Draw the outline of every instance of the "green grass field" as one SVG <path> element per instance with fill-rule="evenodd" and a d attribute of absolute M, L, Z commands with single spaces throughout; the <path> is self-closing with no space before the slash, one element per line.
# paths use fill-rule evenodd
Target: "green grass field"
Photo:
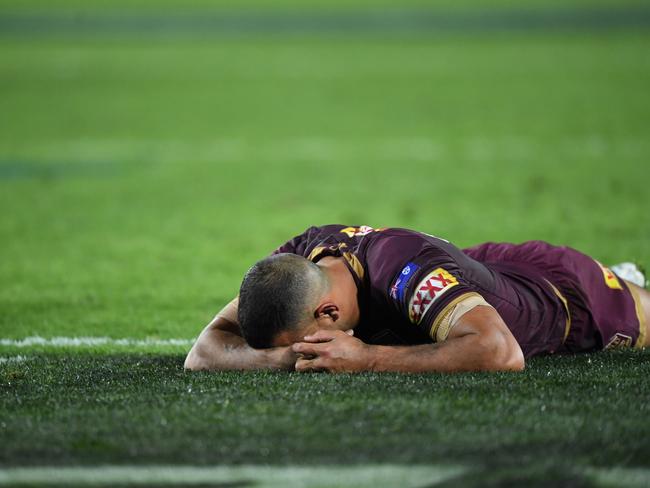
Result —
<path fill-rule="evenodd" d="M 389 2 L 228 2 L 0 1 L 0 423 L 0 486 L 86 485 L 267 486 L 650 486 L 650 355 L 644 351 L 533 359 L 524 374 L 398 375 L 308 375 L 269 373 L 184 373 L 183 355 L 204 324 L 236 293 L 247 266 L 310 225 L 336 222 L 414 228 L 448 238 L 460 246 L 491 240 L 516 241 L 539 239 L 574 246 L 609 264 L 628 259 L 650 267 L 650 91 L 650 4 L 646 2 L 585 1 L 400 2 L 398 9 Z"/>

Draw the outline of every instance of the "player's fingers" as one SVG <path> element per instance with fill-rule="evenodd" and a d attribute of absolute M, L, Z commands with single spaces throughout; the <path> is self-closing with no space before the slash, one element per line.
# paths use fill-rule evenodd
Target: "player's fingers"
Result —
<path fill-rule="evenodd" d="M 308 371 L 313 361 L 312 359 L 299 358 L 296 362 L 295 365 L 295 370 L 299 372 L 303 372 Z"/>
<path fill-rule="evenodd" d="M 296 361 L 295 368 L 296 372 L 313 372 L 326 371 L 326 370 L 321 363 L 318 358 L 314 359 L 307 359 L 301 358 Z"/>
<path fill-rule="evenodd" d="M 354 336 L 354 331 L 353 329 L 349 329 L 345 331 L 347 335 Z"/>
<path fill-rule="evenodd" d="M 300 353 L 301 354 L 297 354 L 295 359 L 313 359 L 318 356 L 316 356 L 308 354 L 304 354 Z"/>
<path fill-rule="evenodd" d="M 317 356 L 322 348 L 319 343 L 299 342 L 300 343 L 295 343 L 291 346 L 293 351 L 296 353 L 301 354 L 305 356 Z"/>
<path fill-rule="evenodd" d="M 327 330 L 321 329 L 310 335 L 304 337 L 304 341 L 309 342 L 317 343 L 318 342 L 328 342 L 334 339 L 337 335 L 341 333 L 341 331 L 335 330 Z"/>

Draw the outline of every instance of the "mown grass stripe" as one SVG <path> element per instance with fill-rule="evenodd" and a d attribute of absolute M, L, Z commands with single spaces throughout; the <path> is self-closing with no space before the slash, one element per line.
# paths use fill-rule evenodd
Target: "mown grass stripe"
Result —
<path fill-rule="evenodd" d="M 506 9 L 463 11 L 437 11 L 421 9 L 378 9 L 366 11 L 332 11 L 315 13 L 300 11 L 258 12 L 228 12 L 217 13 L 208 11 L 178 12 L 171 14 L 140 14 L 113 12 L 106 13 L 46 11 L 38 13 L 6 12 L 0 15 L 0 35 L 86 35 L 127 34 L 140 36 L 167 35 L 213 36 L 251 34 L 333 34 L 360 35 L 378 33 L 464 33 L 513 31 L 602 30 L 626 28 L 650 28 L 650 9 L 643 7 L 625 7 L 614 8 Z"/>
<path fill-rule="evenodd" d="M 0 469 L 0 485 L 55 485 L 59 486 L 80 485 L 88 486 L 137 485 L 163 485 L 186 486 L 207 484 L 216 486 L 315 487 L 339 487 L 376 488 L 382 486 L 432 486 L 465 473 L 467 469 L 458 466 L 386 465 L 274 467 L 257 465 L 204 467 L 194 466 L 153 466 L 45 467 L 25 467 Z"/>

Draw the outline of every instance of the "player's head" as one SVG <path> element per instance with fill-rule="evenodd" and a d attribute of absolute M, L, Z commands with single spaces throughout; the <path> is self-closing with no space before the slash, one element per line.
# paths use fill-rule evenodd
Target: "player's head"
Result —
<path fill-rule="evenodd" d="M 313 326 L 319 314 L 328 313 L 322 301 L 330 289 L 330 283 L 327 275 L 320 267 L 303 257 L 293 254 L 278 254 L 263 259 L 250 268 L 246 274 L 240 287 L 238 313 L 238 319 L 242 333 L 248 344 L 255 348 L 264 348 L 280 345 L 277 340 L 279 336 L 299 336 Z"/>

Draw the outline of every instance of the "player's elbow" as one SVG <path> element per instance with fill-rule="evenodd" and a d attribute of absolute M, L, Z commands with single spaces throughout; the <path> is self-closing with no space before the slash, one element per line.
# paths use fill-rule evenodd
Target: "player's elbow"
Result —
<path fill-rule="evenodd" d="M 205 358 L 201 353 L 201 349 L 200 344 L 195 344 L 190 351 L 187 356 L 184 363 L 184 369 L 190 371 L 198 371 L 205 370 L 209 369 L 208 364 Z"/>
<path fill-rule="evenodd" d="M 523 371 L 525 368 L 525 361 L 524 357 L 523 352 L 518 344 L 515 344 L 515 347 L 510 347 L 507 353 L 506 359 L 502 363 L 502 371 Z"/>
<path fill-rule="evenodd" d="M 484 351 L 483 358 L 483 369 L 491 371 L 522 371 L 525 367 L 525 362 L 523 353 L 519 345 L 512 335 L 506 335 L 499 331 L 495 331 L 482 339 Z"/>

